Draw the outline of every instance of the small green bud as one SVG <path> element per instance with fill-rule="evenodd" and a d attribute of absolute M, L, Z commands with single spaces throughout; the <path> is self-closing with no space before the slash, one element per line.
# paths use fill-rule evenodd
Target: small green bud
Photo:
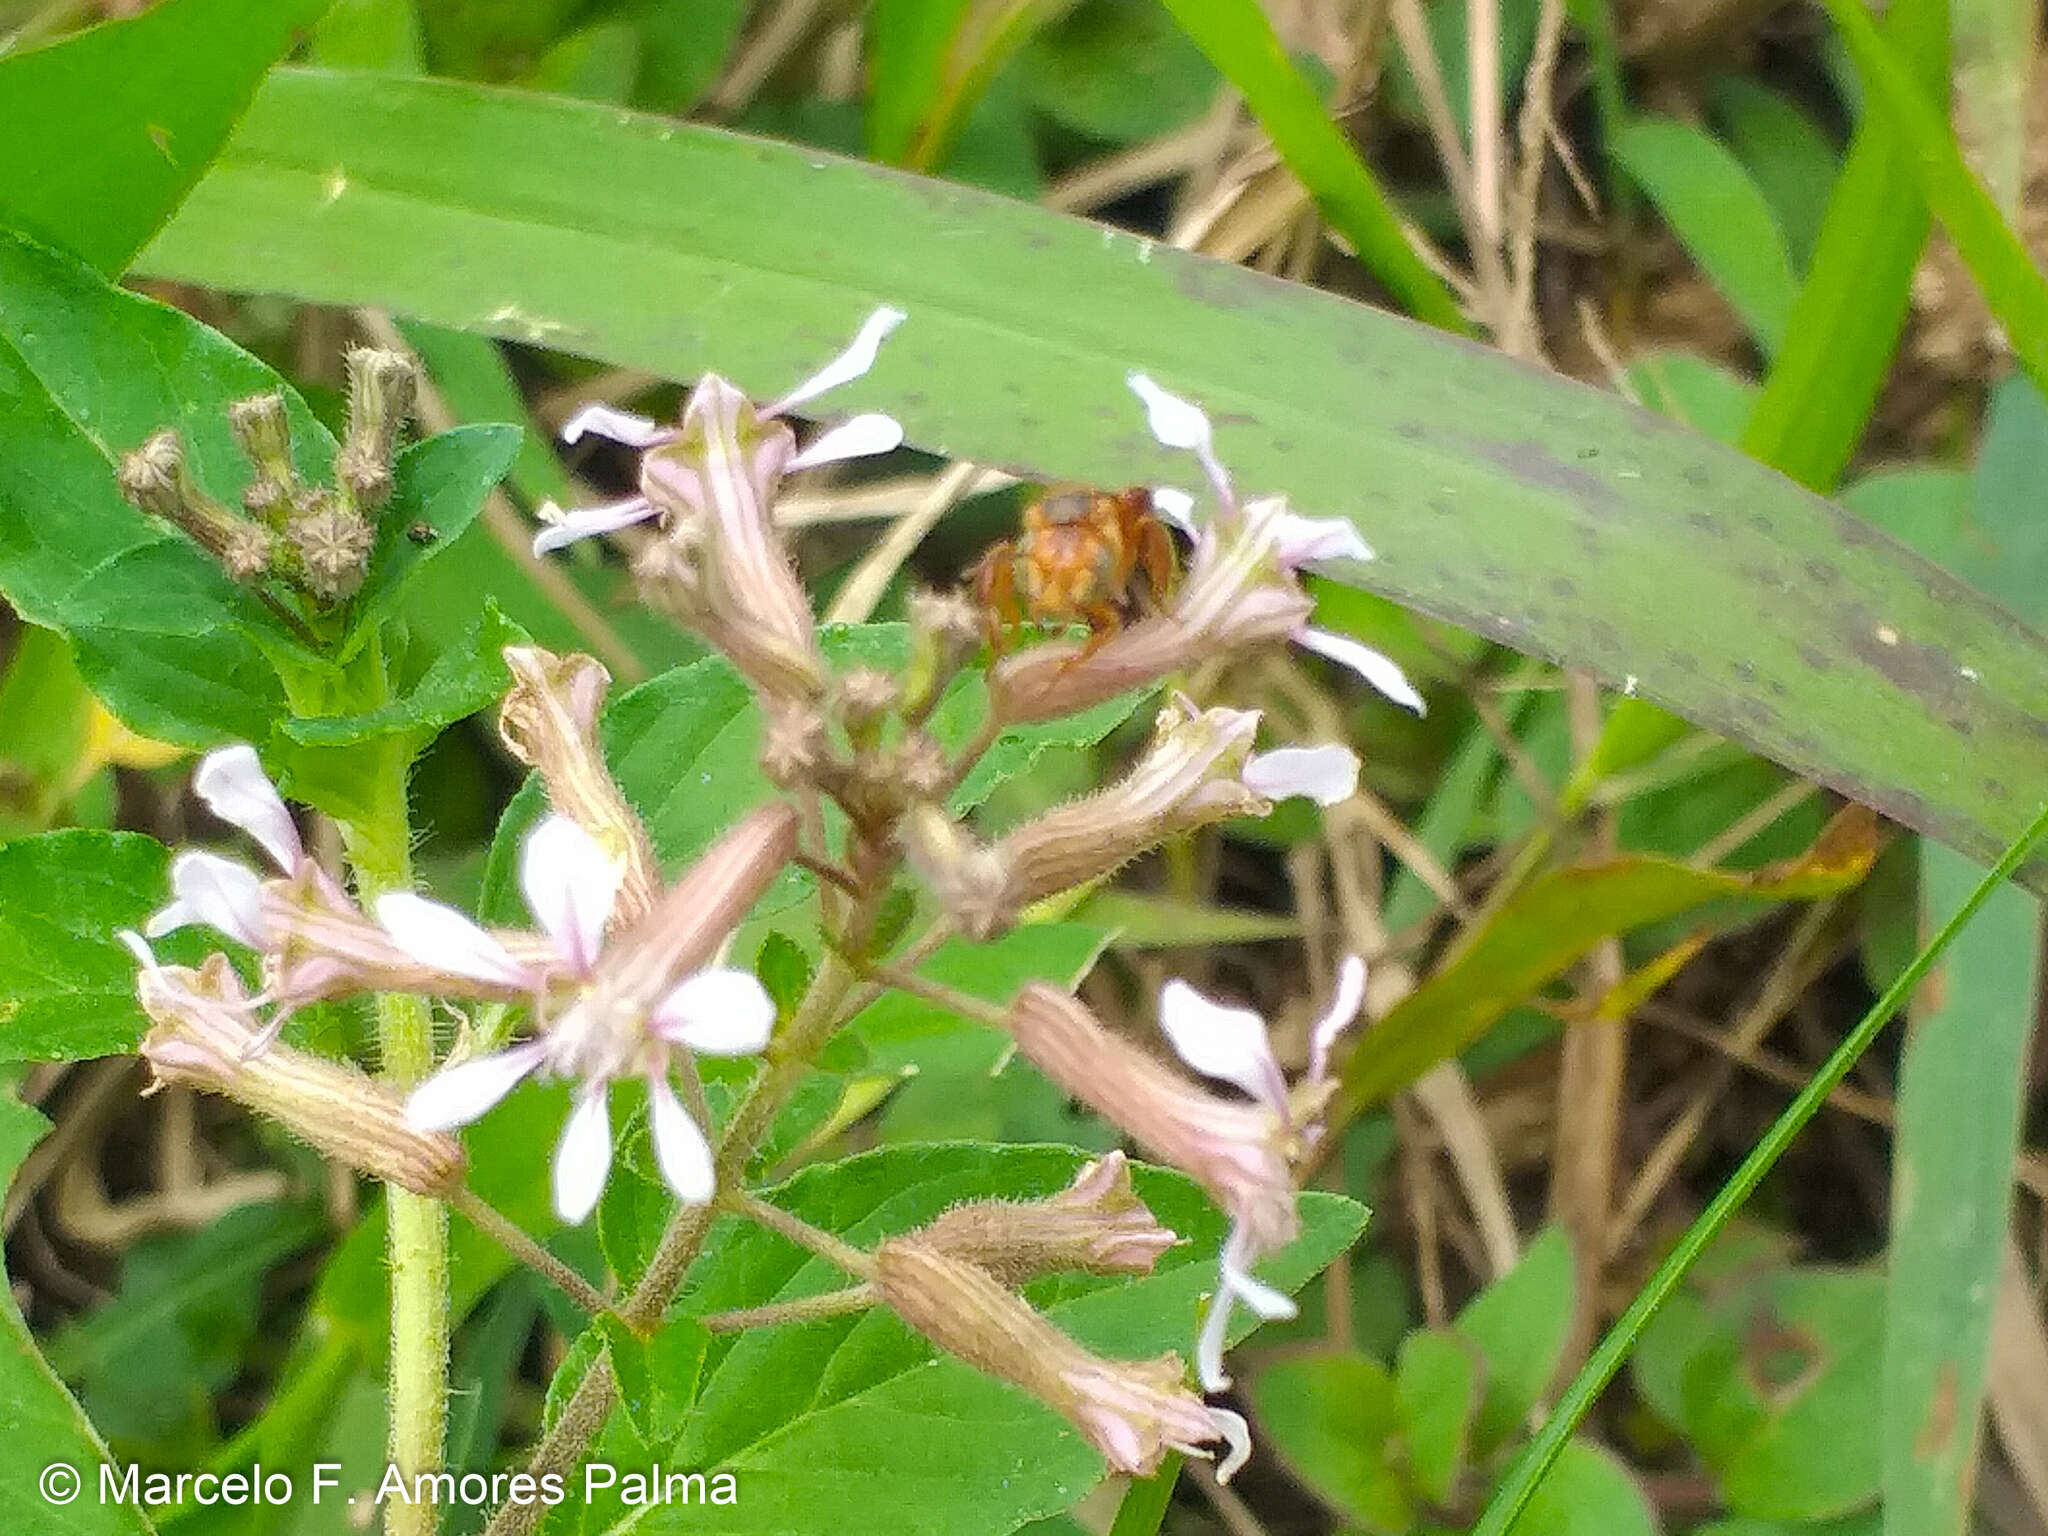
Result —
<path fill-rule="evenodd" d="M 255 471 L 255 478 L 242 494 L 243 505 L 249 512 L 273 526 L 280 526 L 298 489 L 289 422 L 281 392 L 273 391 L 234 402 L 228 409 L 229 425 L 240 449 Z"/>
<path fill-rule="evenodd" d="M 375 510 L 391 497 L 392 466 L 401 432 L 412 411 L 417 389 L 417 371 L 410 358 L 393 350 L 360 347 L 351 349 L 345 358 L 350 387 L 347 438 L 335 464 L 336 477 L 362 509 Z"/>
<path fill-rule="evenodd" d="M 123 456 L 117 470 L 117 483 L 124 498 L 141 510 L 172 523 L 215 557 L 234 580 L 245 583 L 269 569 L 273 552 L 270 536 L 265 529 L 240 517 L 205 494 L 187 472 L 183 443 L 174 430 L 166 428 L 152 435 L 141 447 Z"/>

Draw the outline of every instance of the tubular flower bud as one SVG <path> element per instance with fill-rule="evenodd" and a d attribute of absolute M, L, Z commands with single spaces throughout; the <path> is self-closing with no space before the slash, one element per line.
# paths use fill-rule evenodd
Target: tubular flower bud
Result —
<path fill-rule="evenodd" d="M 872 314 L 849 349 L 787 396 L 759 408 L 719 375 L 706 375 L 692 391 L 674 427 L 604 407 L 586 408 L 563 429 L 565 441 L 593 432 L 642 450 L 639 495 L 620 503 L 565 513 L 549 505 L 541 510 L 548 524 L 535 539 L 536 554 L 657 517 L 666 523 L 668 540 L 642 558 L 637 573 L 651 601 L 703 633 L 764 693 L 787 699 L 815 700 L 823 690 L 826 669 L 817 651 L 811 608 L 770 515 L 783 476 L 799 469 L 892 450 L 903 440 L 900 426 L 884 415 L 859 416 L 828 431 L 801 452 L 783 416 L 792 409 L 869 371 L 882 340 L 904 318 L 900 311 L 885 308 Z"/>
<path fill-rule="evenodd" d="M 200 970 L 160 966 L 140 936 L 123 934 L 139 960 L 138 997 L 153 1025 L 139 1048 L 159 1084 L 186 1083 L 219 1093 L 271 1118 L 326 1156 L 424 1196 L 443 1193 L 459 1183 L 464 1161 L 459 1145 L 448 1136 L 422 1131 L 409 1124 L 397 1096 L 358 1070 L 281 1045 L 258 1050 L 259 1031 L 252 1029 L 253 1006 L 223 954 L 212 954 Z"/>
<path fill-rule="evenodd" d="M 1073 1271 L 1097 1274 L 1151 1274 L 1159 1256 L 1180 1241 L 1172 1231 L 1161 1226 L 1132 1188 L 1127 1158 L 1118 1150 L 1085 1165 L 1067 1189 L 1048 1199 L 1030 1202 L 984 1201 L 959 1204 L 911 1235 L 915 1241 L 984 1269 L 1005 1286 L 1019 1286 L 1042 1275 Z"/>
<path fill-rule="evenodd" d="M 271 1023 L 256 1035 L 251 1049 L 262 1050 L 296 1009 L 312 1001 L 368 990 L 440 991 L 441 975 L 413 960 L 358 908 L 339 884 L 307 853 L 290 813 L 249 745 L 239 744 L 207 753 L 194 775 L 194 790 L 216 816 L 251 835 L 280 873 L 268 880 L 239 862 L 202 850 L 184 850 L 173 859 L 169 873 L 174 900 L 151 917 L 145 931 L 152 939 L 193 923 L 208 926 L 261 954 L 265 1000 L 278 1006 Z M 510 1001 L 525 994 L 507 986 L 487 995 Z"/>
<path fill-rule="evenodd" d="M 1226 1482 L 1250 1455 L 1249 1429 L 1238 1414 L 1211 1407 L 1185 1386 L 1181 1361 L 1172 1353 L 1147 1361 L 1114 1361 L 1094 1355 L 1069 1338 L 985 1271 L 913 1236 L 888 1240 L 877 1250 L 875 1286 L 882 1301 L 931 1342 L 989 1375 L 1019 1387 L 1067 1418 L 1117 1471 L 1135 1476 L 1152 1476 L 1170 1450 L 1210 1459 L 1218 1442 L 1227 1447 L 1217 1475 Z"/>
<path fill-rule="evenodd" d="M 243 506 L 251 513 L 275 528 L 281 525 L 299 487 L 293 456 L 289 422 L 282 392 L 272 391 L 232 403 L 228 410 L 229 425 L 242 452 L 256 473 L 252 482 L 243 492 Z"/>
<path fill-rule="evenodd" d="M 922 720 L 936 704 L 943 691 L 980 646 L 984 625 L 973 604 L 958 592 L 940 593 L 920 589 L 911 594 L 907 607 L 912 639 L 911 652 L 902 687 L 903 706 L 908 717 Z"/>
<path fill-rule="evenodd" d="M 1204 525 L 1192 519 L 1192 498 L 1171 490 L 1155 493 L 1154 505 L 1195 540 L 1188 573 L 1167 612 L 1144 620 L 1085 654 L 1071 646 L 1044 646 L 1005 659 L 992 676 L 992 689 L 1008 720 L 1038 720 L 1073 712 L 1221 653 L 1283 638 L 1346 666 L 1395 703 L 1421 714 L 1425 702 L 1393 660 L 1353 639 L 1309 625 L 1312 604 L 1296 578 L 1299 569 L 1334 559 L 1368 562 L 1375 556 L 1347 519 L 1310 519 L 1292 513 L 1282 498 L 1241 502 L 1214 449 L 1211 425 L 1199 407 L 1160 388 L 1143 374 L 1132 374 L 1128 383 L 1144 404 L 1154 437 L 1164 446 L 1194 453 L 1216 502 L 1216 515 Z"/>
<path fill-rule="evenodd" d="M 499 733 L 511 754 L 541 775 L 552 808 L 583 828 L 622 868 L 615 920 L 629 925 L 654 905 L 660 885 L 659 869 L 641 819 L 625 799 L 608 770 L 598 738 L 597 721 L 611 678 L 601 664 L 587 655 L 558 656 L 537 646 L 508 646 L 502 652 L 514 682 L 499 710 Z"/>
<path fill-rule="evenodd" d="M 1200 710 L 1178 696 L 1158 717 L 1153 745 L 1124 779 L 1094 794 L 1057 808 L 1016 829 L 988 849 L 977 846 L 963 830 L 946 831 L 922 812 L 907 830 L 912 857 L 969 932 L 983 938 L 1009 924 L 1024 906 L 1103 875 L 1169 838 L 1230 816 L 1267 814 L 1271 797 L 1304 794 L 1328 804 L 1349 794 L 1356 783 L 1356 758 L 1342 746 L 1254 755 L 1250 749 L 1260 713 L 1219 708 Z"/>
<path fill-rule="evenodd" d="M 350 349 L 345 358 L 349 385 L 347 437 L 334 463 L 337 480 L 348 489 L 356 506 L 368 510 L 379 508 L 389 499 L 393 484 L 392 468 L 401 432 L 412 411 L 417 388 L 417 370 L 408 356 L 393 350 L 361 347 Z"/>
<path fill-rule="evenodd" d="M 655 1157 L 665 1180 L 685 1203 L 705 1203 L 715 1192 L 715 1168 L 708 1139 L 677 1098 L 670 1075 L 678 1050 L 734 1057 L 755 1054 L 766 1046 L 775 1020 L 775 1005 L 753 974 L 710 964 L 720 944 L 795 852 L 797 812 L 784 802 L 759 810 L 735 826 L 639 919 L 609 936 L 623 875 L 621 867 L 578 824 L 556 815 L 538 825 L 522 848 L 522 882 L 529 905 L 555 947 L 562 979 L 535 974 L 495 936 L 452 909 L 405 892 L 379 898 L 376 913 L 396 942 L 421 962 L 457 975 L 536 989 L 538 1033 L 506 1049 L 446 1067 L 415 1088 L 406 1112 L 420 1130 L 443 1130 L 477 1120 L 530 1074 L 574 1078 L 579 1086 L 553 1162 L 556 1209 L 565 1222 L 580 1223 L 596 1208 L 612 1157 L 608 1096 L 612 1083 L 635 1074 L 646 1080 Z"/>
<path fill-rule="evenodd" d="M 267 571 L 272 559 L 272 539 L 265 529 L 242 518 L 210 498 L 189 475 L 182 441 L 174 430 L 165 429 L 152 435 L 141 447 L 122 457 L 116 476 L 122 496 L 139 509 L 170 522 L 212 555 L 234 581 L 247 582 Z"/>

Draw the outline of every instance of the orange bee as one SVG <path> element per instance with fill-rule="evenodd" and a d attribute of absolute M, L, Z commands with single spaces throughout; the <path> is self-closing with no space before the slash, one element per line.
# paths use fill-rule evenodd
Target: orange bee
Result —
<path fill-rule="evenodd" d="M 1157 608 L 1167 598 L 1178 573 L 1175 549 L 1167 527 L 1156 514 L 1150 491 L 1141 486 L 1110 493 L 1079 487 L 1051 489 L 1025 509 L 1019 538 L 994 544 L 968 574 L 986 612 L 992 645 L 1000 651 L 1005 628 L 1029 620 L 1046 623 L 1085 623 L 1090 629 L 1089 652 L 1117 632 L 1140 607 Z"/>

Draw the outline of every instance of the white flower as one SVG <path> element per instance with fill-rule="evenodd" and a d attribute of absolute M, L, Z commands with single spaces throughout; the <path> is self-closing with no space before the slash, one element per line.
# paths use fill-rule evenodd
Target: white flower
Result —
<path fill-rule="evenodd" d="M 851 345 L 819 371 L 774 402 L 753 412 L 757 421 L 775 420 L 826 392 L 864 376 L 874 365 L 880 344 L 906 317 L 901 310 L 882 306 L 868 317 Z M 866 413 L 834 426 L 777 467 L 778 474 L 889 452 L 902 444 L 901 424 L 881 413 Z M 607 533 L 653 518 L 661 509 L 645 494 L 612 503 L 564 512 L 549 501 L 538 512 L 545 525 L 534 539 L 533 550 L 537 557 L 584 538 Z M 680 441 L 687 427 L 667 425 L 607 406 L 595 405 L 582 409 L 563 426 L 560 436 L 570 444 L 590 433 L 644 451 Z M 716 376 L 712 375 L 693 392 L 693 400 Z M 719 390 L 731 390 L 720 378 Z"/>
<path fill-rule="evenodd" d="M 1181 1059 L 1198 1074 L 1233 1084 L 1272 1113 L 1283 1132 L 1294 1130 L 1294 1100 L 1273 1050 L 1267 1026 L 1256 1012 L 1215 1003 L 1182 981 L 1173 980 L 1162 990 L 1159 1013 L 1161 1029 Z M 1266 1236 L 1235 1216 L 1220 1255 L 1218 1288 L 1200 1333 L 1196 1352 L 1197 1376 L 1206 1391 L 1218 1391 L 1230 1385 L 1222 1364 L 1231 1310 L 1240 1301 L 1265 1320 L 1292 1317 L 1297 1308 L 1286 1294 L 1259 1281 L 1250 1271 L 1267 1246 Z M 1312 1101 L 1322 1098 L 1330 1087 L 1330 1052 L 1337 1037 L 1355 1020 L 1364 1003 L 1366 972 L 1363 960 L 1351 955 L 1341 963 L 1332 1004 L 1311 1030 L 1309 1072 L 1302 1095 Z M 1312 1145 L 1315 1126 L 1304 1139 Z"/>
<path fill-rule="evenodd" d="M 1304 748 L 1283 748 L 1253 755 L 1240 774 L 1245 786 L 1264 798 L 1275 801 L 1297 796 L 1308 798 L 1325 807 L 1341 803 L 1356 793 L 1360 772 L 1359 758 L 1350 749 L 1334 743 Z"/>
<path fill-rule="evenodd" d="M 172 860 L 170 877 L 175 900 L 150 918 L 144 931 L 152 939 L 193 923 L 208 925 L 254 949 L 266 949 L 269 932 L 263 904 L 263 878 L 239 862 L 203 851 L 187 850 Z M 238 744 L 214 750 L 203 757 L 192 779 L 196 793 L 217 817 L 244 830 L 260 844 L 287 878 L 299 874 L 309 862 L 292 817 L 250 745 Z"/>
<path fill-rule="evenodd" d="M 1194 452 L 1217 498 L 1220 522 L 1196 523 L 1187 493 L 1166 488 L 1154 492 L 1154 508 L 1195 537 L 1197 550 L 1185 590 L 1184 606 L 1197 607 L 1201 589 L 1213 590 L 1219 600 L 1233 599 L 1240 588 L 1238 566 L 1268 560 L 1289 580 L 1300 569 L 1334 559 L 1372 561 L 1374 553 L 1346 518 L 1312 519 L 1291 512 L 1280 497 L 1240 503 L 1213 446 L 1213 432 L 1205 412 L 1192 402 L 1168 392 L 1143 373 L 1131 373 L 1127 382 L 1146 408 L 1149 426 L 1162 446 Z M 1350 669 L 1388 699 L 1420 715 L 1426 710 L 1425 702 L 1394 660 L 1354 639 L 1302 624 L 1290 634 L 1293 641 Z M 1205 580 L 1208 567 L 1217 567 L 1218 580 Z M 1196 614 L 1197 619 L 1210 623 L 1217 615 Z"/>
<path fill-rule="evenodd" d="M 515 956 L 499 939 L 456 910 L 411 893 L 390 893 L 376 902 L 377 917 L 400 947 L 421 964 L 484 981 L 518 985 L 534 991 L 542 1016 L 535 1038 L 445 1068 L 416 1087 L 407 1105 L 408 1120 L 419 1130 L 441 1131 L 477 1120 L 534 1072 L 579 1080 L 574 1105 L 558 1142 L 553 1169 L 556 1209 L 565 1222 L 580 1223 L 596 1207 L 613 1155 L 607 1096 L 612 1082 L 637 1074 L 647 1082 L 654 1153 L 664 1178 L 682 1201 L 702 1204 L 714 1194 L 714 1158 L 703 1131 L 680 1104 L 669 1077 L 675 1048 L 722 1056 L 754 1055 L 767 1044 L 776 1011 L 760 981 L 744 971 L 708 967 L 673 976 L 658 929 L 662 908 L 625 934 L 607 936 L 624 869 L 588 833 L 564 816 L 549 816 L 530 833 L 522 849 L 521 882 L 527 905 L 552 945 L 560 965 L 536 965 Z"/>

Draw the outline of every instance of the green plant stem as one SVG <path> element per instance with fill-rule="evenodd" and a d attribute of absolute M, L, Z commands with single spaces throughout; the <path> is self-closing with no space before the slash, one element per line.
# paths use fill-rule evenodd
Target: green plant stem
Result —
<path fill-rule="evenodd" d="M 547 1250 L 509 1218 L 467 1187 L 452 1193 L 448 1202 L 481 1233 L 493 1239 L 501 1248 L 555 1285 L 567 1298 L 593 1318 L 600 1317 L 611 1309 L 608 1299 L 587 1281 L 583 1276 Z"/>
<path fill-rule="evenodd" d="M 449 1331 L 447 1211 L 442 1202 L 387 1184 L 386 1196 L 392 1304 L 389 1380 L 390 1459 L 412 1487 L 416 1474 L 441 1470 L 446 1432 Z M 365 816 L 341 828 L 360 895 L 366 906 L 382 893 L 410 888 L 410 825 L 406 797 L 406 761 L 395 751 L 387 755 Z M 385 1078 L 402 1091 L 423 1079 L 433 1065 L 432 1020 L 425 998 L 386 992 L 375 999 L 378 1040 Z M 438 1528 L 438 1506 L 430 1499 L 392 1501 L 386 1511 L 387 1536 L 432 1536 Z"/>
<path fill-rule="evenodd" d="M 708 1331 L 715 1334 L 818 1320 L 872 1307 L 877 1299 L 873 1287 L 864 1283 L 837 1291 L 776 1303 L 699 1316 L 697 1322 Z"/>
<path fill-rule="evenodd" d="M 875 1272 L 874 1256 L 844 1242 L 834 1234 L 816 1227 L 793 1214 L 742 1190 L 722 1198 L 722 1208 L 764 1227 L 824 1258 L 859 1279 L 872 1282 Z"/>
<path fill-rule="evenodd" d="M 1541 1480 L 1628 1355 L 1644 1328 L 1799 1132 L 1821 1106 L 1986 899 L 2020 867 L 2048 827 L 2048 805 L 2044 807 L 1959 908 L 1856 1025 L 1733 1174 L 1605 1336 L 1498 1489 L 1471 1536 L 1505 1536 L 1529 1502 Z"/>

